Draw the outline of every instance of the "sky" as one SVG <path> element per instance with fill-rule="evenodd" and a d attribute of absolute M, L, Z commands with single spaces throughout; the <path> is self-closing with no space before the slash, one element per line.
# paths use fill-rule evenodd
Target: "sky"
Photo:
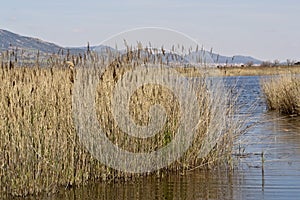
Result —
<path fill-rule="evenodd" d="M 36 37 L 65 47 L 86 46 L 87 42 L 93 45 L 99 45 L 104 40 L 114 35 L 127 30 L 144 27 L 160 27 L 175 30 L 183 33 L 194 39 L 205 48 L 225 56 L 242 55 L 250 56 L 267 61 L 273 61 L 277 59 L 283 61 L 287 59 L 300 60 L 300 28 L 299 24 L 300 14 L 300 0 L 294 0 L 187 0 L 183 1 L 175 0 L 122 0 L 116 1 L 110 0 L 75 0 L 69 1 L 53 0 L 49 1 L 33 0 L 10 0 L 1 2 L 0 13 L 0 29 L 5 29 L 23 35 Z"/>

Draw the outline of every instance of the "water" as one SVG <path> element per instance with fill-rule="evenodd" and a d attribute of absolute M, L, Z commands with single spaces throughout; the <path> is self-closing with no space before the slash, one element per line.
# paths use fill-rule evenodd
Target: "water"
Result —
<path fill-rule="evenodd" d="M 249 156 L 239 159 L 242 169 L 239 170 L 243 177 L 244 182 L 238 188 L 243 198 L 252 199 L 300 199 L 300 117 L 284 117 L 272 112 L 267 112 L 265 103 L 260 89 L 259 82 L 260 78 L 268 78 L 266 77 L 233 77 L 227 78 L 227 82 L 233 83 L 238 78 L 237 88 L 240 93 L 239 103 L 246 105 L 245 111 L 250 105 L 254 105 L 251 116 L 255 121 L 262 122 L 249 131 L 245 136 L 240 138 L 240 142 L 244 149 L 245 154 L 249 153 Z M 260 154 L 264 153 L 264 163 Z"/>
<path fill-rule="evenodd" d="M 225 85 L 236 85 L 236 90 L 231 91 L 234 93 L 238 90 L 239 96 L 238 103 L 244 106 L 241 110 L 240 115 L 251 117 L 252 121 L 264 122 L 252 129 L 237 141 L 237 146 L 241 145 L 240 152 L 244 155 L 239 157 L 237 168 L 233 171 L 216 170 L 210 171 L 203 171 L 199 170 L 191 171 L 184 175 L 176 174 L 171 174 L 159 179 L 152 177 L 145 178 L 133 181 L 114 183 L 90 183 L 89 185 L 73 189 L 62 190 L 58 193 L 46 199 L 157 199 L 300 199 L 300 118 L 293 118 L 283 117 L 266 110 L 266 105 L 262 96 L 259 84 L 260 77 L 229 77 L 225 79 Z M 249 116 L 249 107 L 251 107 L 252 112 Z"/>

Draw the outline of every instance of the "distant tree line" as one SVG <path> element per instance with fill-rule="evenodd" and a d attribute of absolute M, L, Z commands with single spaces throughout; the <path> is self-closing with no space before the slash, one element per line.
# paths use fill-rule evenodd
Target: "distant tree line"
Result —
<path fill-rule="evenodd" d="M 260 66 L 267 67 L 273 67 L 278 66 L 280 65 L 280 61 L 277 59 L 272 62 L 273 61 L 263 61 L 260 65 Z M 286 63 L 287 66 L 300 65 L 300 61 L 293 60 L 289 59 L 288 60 L 287 58 Z"/>

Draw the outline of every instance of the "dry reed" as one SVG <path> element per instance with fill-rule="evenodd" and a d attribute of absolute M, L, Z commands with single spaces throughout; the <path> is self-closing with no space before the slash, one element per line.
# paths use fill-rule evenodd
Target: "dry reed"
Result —
<path fill-rule="evenodd" d="M 267 79 L 262 80 L 261 82 L 262 88 L 266 98 L 268 107 L 271 110 L 276 110 L 281 113 L 285 114 L 294 115 L 300 115 L 300 79 L 299 74 L 291 74 L 287 75 L 282 75 L 278 77 L 274 77 Z"/>
<path fill-rule="evenodd" d="M 150 174 L 133 174 L 117 171 L 102 164 L 90 154 L 80 142 L 76 133 L 72 110 L 72 102 L 73 84 L 76 73 L 76 68 L 90 64 L 99 68 L 103 67 L 103 58 L 98 58 L 90 54 L 74 58 L 75 69 L 66 67 L 66 59 L 51 58 L 51 63 L 41 69 L 38 64 L 34 67 L 18 66 L 11 67 L 9 63 L 1 61 L 0 78 L 0 178 L 0 197 L 9 195 L 16 196 L 24 196 L 43 192 L 50 193 L 55 192 L 61 187 L 68 187 L 85 183 L 92 180 L 108 180 L 129 179 Z M 138 63 L 131 62 L 132 53 L 129 53 L 125 61 L 114 63 L 103 73 L 102 80 L 98 86 L 96 100 L 98 121 L 106 127 L 107 137 L 115 144 L 124 149 L 134 152 L 146 152 L 160 148 L 170 142 L 174 136 L 178 118 L 181 114 L 178 110 L 178 103 L 171 92 L 158 85 L 146 86 L 137 90 L 133 95 L 130 105 L 132 118 L 138 123 L 146 125 L 149 107 L 155 103 L 159 103 L 164 106 L 168 115 L 167 122 L 163 129 L 154 137 L 144 140 L 128 137 L 119 130 L 112 117 L 109 105 L 109 100 L 111 92 L 119 77 L 132 68 L 136 67 Z M 159 175 L 168 171 L 178 170 L 182 172 L 198 167 L 209 168 L 222 164 L 229 167 L 231 163 L 231 153 L 234 137 L 238 135 L 241 131 L 238 123 L 233 119 L 234 105 L 229 103 L 226 91 L 220 90 L 218 94 L 212 98 L 211 94 L 207 92 L 207 83 L 206 76 L 201 76 L 197 88 L 198 101 L 201 106 L 201 118 L 194 142 L 182 158 L 166 168 L 152 173 Z M 203 147 L 202 140 L 205 136 L 217 132 L 221 135 L 221 139 L 204 158 L 198 156 Z"/>
<path fill-rule="evenodd" d="M 229 66 L 227 67 L 219 68 L 221 75 L 226 76 L 266 76 L 273 75 L 292 74 L 299 74 L 300 72 L 300 66 L 294 65 L 290 66 L 255 66 L 247 67 L 249 66 L 241 67 Z"/>

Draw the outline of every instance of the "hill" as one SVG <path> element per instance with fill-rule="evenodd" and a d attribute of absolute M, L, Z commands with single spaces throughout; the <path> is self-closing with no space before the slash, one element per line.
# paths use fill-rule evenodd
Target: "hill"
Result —
<path fill-rule="evenodd" d="M 0 29 L 0 51 L 4 51 L 10 49 L 14 49 L 16 48 L 26 50 L 30 52 L 37 52 L 38 50 L 42 53 L 56 53 L 62 50 L 65 52 L 69 50 L 71 54 L 75 54 L 82 53 L 86 52 L 87 47 L 63 47 L 56 44 L 44 41 L 37 38 L 30 37 L 17 34 L 6 30 Z M 210 63 L 223 64 L 227 63 L 228 64 L 244 64 L 248 63 L 259 64 L 263 61 L 256 59 L 249 56 L 236 55 L 231 57 L 219 55 L 214 53 L 205 52 L 205 60 Z M 202 52 L 191 52 L 191 54 L 185 56 L 184 61 L 192 63 L 198 62 L 199 58 L 204 56 L 199 55 L 204 53 Z M 105 53 L 106 49 L 108 48 L 112 51 L 116 51 L 114 48 L 101 45 L 97 46 L 91 46 L 91 50 L 101 53 Z"/>

